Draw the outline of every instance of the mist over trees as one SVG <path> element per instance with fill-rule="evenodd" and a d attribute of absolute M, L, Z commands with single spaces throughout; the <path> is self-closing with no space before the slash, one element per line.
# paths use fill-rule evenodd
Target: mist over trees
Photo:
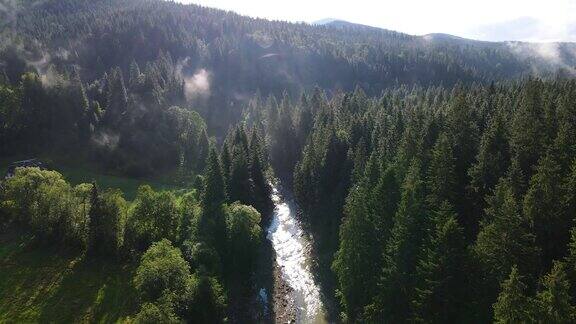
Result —
<path fill-rule="evenodd" d="M 257 92 L 266 98 L 270 93 L 279 98 L 285 90 L 293 97 L 316 86 L 332 92 L 339 89 L 351 91 L 358 85 L 369 95 L 380 95 L 385 88 L 407 84 L 452 86 L 458 82 L 487 82 L 497 79 L 512 79 L 530 74 L 551 75 L 563 68 L 562 74 L 570 74 L 576 61 L 573 43 L 551 44 L 543 56 L 538 44 L 518 43 L 494 43 L 429 36 L 413 36 L 386 30 L 351 24 L 319 26 L 253 19 L 214 9 L 154 0 L 106 0 L 88 1 L 67 0 L 20 3 L 9 12 L 13 17 L 0 26 L 0 77 L 13 85 L 19 85 L 23 72 L 37 72 L 44 87 L 71 84 L 60 91 L 79 93 L 68 100 L 66 94 L 57 94 L 61 99 L 46 106 L 71 106 L 68 117 L 54 121 L 74 123 L 61 128 L 74 130 L 89 138 L 91 129 L 111 128 L 110 132 L 100 132 L 96 139 L 107 144 L 141 141 L 136 135 L 127 136 L 115 128 L 149 127 L 141 118 L 154 120 L 159 112 L 173 105 L 188 108 L 190 104 L 206 120 L 210 134 L 222 139 L 230 125 L 237 122 L 247 101 Z M 79 115 L 84 115 L 82 123 L 75 123 Z M 50 127 L 47 118 L 42 128 Z"/>

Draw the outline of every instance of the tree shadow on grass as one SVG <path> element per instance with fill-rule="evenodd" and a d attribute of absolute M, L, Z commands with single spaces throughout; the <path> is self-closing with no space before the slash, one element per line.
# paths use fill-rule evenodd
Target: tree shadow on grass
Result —
<path fill-rule="evenodd" d="M 110 260 L 87 258 L 80 259 L 67 270 L 60 284 L 54 293 L 49 297 L 41 311 L 39 322 L 56 322 L 60 323 L 83 322 L 102 322 L 109 323 L 114 322 L 133 313 L 136 305 L 134 291 L 131 282 L 133 267 L 126 265 L 122 265 Z"/>
<path fill-rule="evenodd" d="M 113 322 L 135 313 L 137 309 L 136 296 L 132 283 L 132 279 L 136 265 L 132 263 L 116 263 L 112 257 L 85 259 L 80 251 L 64 247 L 58 244 L 47 244 L 28 234 L 13 230 L 0 232 L 0 323 L 63 322 Z"/>
<path fill-rule="evenodd" d="M 66 251 L 59 251 L 49 246 L 38 248 L 32 248 L 30 237 L 16 237 L 9 241 L 1 240 L 3 251 L 0 261 L 0 322 L 33 322 L 37 320 L 39 310 L 43 307 L 45 301 L 62 279 L 65 270 L 77 256 Z"/>

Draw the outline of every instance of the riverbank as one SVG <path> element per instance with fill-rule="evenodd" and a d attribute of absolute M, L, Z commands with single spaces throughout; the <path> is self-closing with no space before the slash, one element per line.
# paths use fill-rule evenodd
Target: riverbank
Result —
<path fill-rule="evenodd" d="M 283 277 L 282 272 L 278 265 L 274 261 L 273 272 L 274 279 L 273 290 L 273 297 L 272 299 L 273 305 L 274 323 L 296 323 L 297 318 L 296 307 L 293 296 L 294 294 L 294 290 L 286 281 Z"/>

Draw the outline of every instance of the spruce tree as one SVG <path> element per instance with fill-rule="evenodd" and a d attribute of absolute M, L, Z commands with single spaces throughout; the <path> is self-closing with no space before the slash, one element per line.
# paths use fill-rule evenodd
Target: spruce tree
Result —
<path fill-rule="evenodd" d="M 522 215 L 520 207 L 515 196 L 510 182 L 503 178 L 497 186 L 493 195 L 488 198 L 488 207 L 486 211 L 486 218 L 482 221 L 480 232 L 475 243 L 474 250 L 490 277 L 497 282 L 503 281 L 513 265 L 517 265 L 521 273 L 534 273 L 537 269 L 540 251 L 536 244 L 536 238 L 530 228 L 530 222 Z"/>
<path fill-rule="evenodd" d="M 562 197 L 564 197 L 562 190 L 560 168 L 550 154 L 546 154 L 540 161 L 536 168 L 536 172 L 532 177 L 530 181 L 530 186 L 524 198 L 523 209 L 526 216 L 534 226 L 537 244 L 542 250 L 543 259 L 546 265 L 551 264 L 552 260 L 558 259 L 565 255 L 565 247 L 569 239 L 569 230 L 572 224 L 572 219 L 575 215 L 566 215 L 562 205 Z"/>
<path fill-rule="evenodd" d="M 382 252 L 378 241 L 376 229 L 371 219 L 378 216 L 372 214 L 367 205 L 368 196 L 371 189 L 369 185 L 369 179 L 364 178 L 361 183 L 353 188 L 347 198 L 342 223 L 340 227 L 340 245 L 335 257 L 332 268 L 338 278 L 339 294 L 348 318 L 352 322 L 358 319 L 364 307 L 369 304 L 376 291 L 377 280 L 379 275 L 381 254 Z"/>
<path fill-rule="evenodd" d="M 492 191 L 498 182 L 499 179 L 505 175 L 510 163 L 507 129 L 505 122 L 504 112 L 498 112 L 492 119 L 488 127 L 483 134 L 481 139 L 476 161 L 469 171 L 471 189 L 475 198 L 475 207 L 481 211 L 485 206 L 484 197 Z"/>
<path fill-rule="evenodd" d="M 367 308 L 367 320 L 382 322 L 401 322 L 410 315 L 410 302 L 415 294 L 416 272 L 417 261 L 428 226 L 428 213 L 425 206 L 425 195 L 423 183 L 421 179 L 420 163 L 416 160 L 412 162 L 402 188 L 402 195 L 399 207 L 394 219 L 394 225 L 390 239 L 385 248 L 382 274 L 378 288 L 379 292 L 374 304 Z"/>
<path fill-rule="evenodd" d="M 212 148 L 209 155 L 205 178 L 205 187 L 203 197 L 203 204 L 204 212 L 209 214 L 218 209 L 222 203 L 226 202 L 226 191 L 222 169 L 216 150 Z"/>
<path fill-rule="evenodd" d="M 513 265 L 509 277 L 501 284 L 501 291 L 496 302 L 493 306 L 494 310 L 494 322 L 500 324 L 529 323 L 534 321 L 534 309 L 530 298 L 526 296 L 527 286 L 523 283 L 523 279 L 519 272 L 517 267 Z"/>
<path fill-rule="evenodd" d="M 455 159 L 453 153 L 451 144 L 448 138 L 445 134 L 441 134 L 436 142 L 432 151 L 432 157 L 428 172 L 427 183 L 427 187 L 429 191 L 428 200 L 431 206 L 438 207 L 445 201 L 447 201 L 452 204 L 455 204 L 457 199 L 457 182 L 455 168 Z"/>
<path fill-rule="evenodd" d="M 567 278 L 564 264 L 561 262 L 554 262 L 552 269 L 542 280 L 544 290 L 537 294 L 538 320 L 543 323 L 574 323 L 575 318 L 575 309 L 571 304 L 570 287 L 570 283 Z"/>
<path fill-rule="evenodd" d="M 265 154 L 262 144 L 262 140 L 255 129 L 252 133 L 252 137 L 250 141 L 249 164 L 250 162 L 250 175 L 253 186 L 253 198 L 254 207 L 262 214 L 264 219 L 267 219 L 273 208 L 270 198 L 271 190 L 265 175 L 265 163 L 262 156 Z"/>
<path fill-rule="evenodd" d="M 444 202 L 437 211 L 433 212 L 432 217 L 433 225 L 419 261 L 416 272 L 417 279 L 416 294 L 412 302 L 413 320 L 424 322 L 444 323 L 457 320 L 463 314 L 464 298 L 466 291 L 465 261 L 466 257 L 466 246 L 462 229 L 458 223 L 457 216 L 448 202 Z M 459 320 L 465 321 L 464 317 Z"/>

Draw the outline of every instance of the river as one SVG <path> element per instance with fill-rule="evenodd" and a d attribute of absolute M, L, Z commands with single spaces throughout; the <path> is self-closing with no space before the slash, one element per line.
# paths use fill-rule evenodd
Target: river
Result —
<path fill-rule="evenodd" d="M 267 237 L 271 242 L 276 257 L 275 261 L 281 273 L 282 277 L 285 281 L 293 290 L 291 298 L 296 311 L 296 322 L 299 323 L 321 324 L 326 323 L 324 308 L 320 296 L 319 286 L 315 281 L 311 271 L 311 266 L 310 243 L 305 235 L 301 226 L 289 204 L 283 199 L 276 187 L 273 187 L 272 198 L 275 208 L 271 224 L 267 232 Z"/>

